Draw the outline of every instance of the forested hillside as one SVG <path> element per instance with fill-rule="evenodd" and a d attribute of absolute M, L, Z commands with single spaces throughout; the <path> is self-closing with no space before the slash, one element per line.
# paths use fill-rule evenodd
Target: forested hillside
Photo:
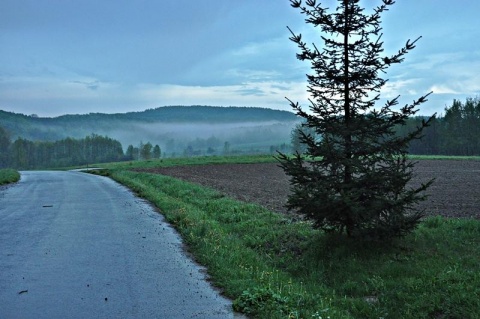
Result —
<path fill-rule="evenodd" d="M 92 133 L 101 133 L 121 128 L 127 129 L 142 124 L 151 124 L 160 123 L 169 126 L 177 124 L 183 125 L 188 124 L 209 124 L 213 126 L 222 124 L 243 123 L 255 124 L 277 122 L 290 122 L 296 120 L 296 116 L 291 112 L 261 108 L 233 107 L 189 106 L 169 106 L 138 112 L 121 113 L 113 114 L 93 113 L 82 115 L 67 115 L 51 118 L 44 118 L 33 115 L 27 115 L 8 112 L 0 110 L 0 125 L 8 130 L 15 137 L 21 137 L 33 140 L 56 140 L 67 137 L 80 137 Z"/>
<path fill-rule="evenodd" d="M 289 142 L 291 130 L 298 121 L 293 113 L 284 111 L 261 108 L 234 107 L 186 106 L 169 106 L 138 112 L 111 114 L 94 113 L 83 115 L 68 115 L 52 118 L 42 118 L 35 115 L 27 115 L 0 111 L 0 127 L 4 127 L 13 141 L 19 138 L 35 142 L 43 141 L 53 142 L 70 138 L 81 139 L 92 134 L 107 136 L 120 142 L 126 153 L 127 147 L 138 148 L 148 142 L 161 146 L 163 156 L 172 156 L 209 155 L 231 153 L 250 153 L 267 152 L 281 145 Z"/>
<path fill-rule="evenodd" d="M 12 167 L 24 169 L 82 165 L 99 162 L 144 159 L 159 157 L 266 153 L 304 151 L 305 146 L 299 143 L 299 122 L 293 113 L 259 108 L 227 108 L 196 106 L 192 107 L 168 107 L 151 110 L 121 114 L 110 114 L 67 115 L 55 118 L 42 118 L 0 111 L 0 167 Z M 414 141 L 410 146 L 410 153 L 422 155 L 458 155 L 469 156 L 480 155 L 480 98 L 470 98 L 463 102 L 454 99 L 452 106 L 445 108 L 445 114 L 434 119 L 431 125 L 425 129 L 423 139 Z M 424 117 L 415 117 L 408 120 L 407 125 L 397 128 L 397 135 L 407 134 L 420 124 Z M 301 128 L 308 134 L 316 134 L 311 130 Z"/>

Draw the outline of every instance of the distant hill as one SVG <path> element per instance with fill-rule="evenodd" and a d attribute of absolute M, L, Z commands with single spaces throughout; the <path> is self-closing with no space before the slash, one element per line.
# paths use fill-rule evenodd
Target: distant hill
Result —
<path fill-rule="evenodd" d="M 295 114 L 291 112 L 264 108 L 248 107 L 179 106 L 167 106 L 138 112 L 118 113 L 114 114 L 94 113 L 82 115 L 66 115 L 50 118 L 31 116 L 4 111 L 0 110 L 0 126 L 5 128 L 11 135 L 13 140 L 19 137 L 34 141 L 56 141 L 67 137 L 82 138 L 91 134 L 105 135 L 121 141 L 124 146 L 148 141 L 165 146 L 169 145 L 172 150 L 177 152 L 187 146 L 190 141 L 210 138 L 214 137 L 222 143 L 226 141 L 235 145 L 236 141 L 242 145 L 269 144 L 288 141 L 291 129 L 298 120 Z"/>

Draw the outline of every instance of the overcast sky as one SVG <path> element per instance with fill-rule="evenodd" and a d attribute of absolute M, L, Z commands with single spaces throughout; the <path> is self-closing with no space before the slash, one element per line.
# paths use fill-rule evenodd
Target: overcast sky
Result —
<path fill-rule="evenodd" d="M 0 109 L 19 113 L 51 116 L 96 112 L 109 113 L 137 111 L 169 105 L 255 106 L 291 110 L 284 96 L 306 105 L 305 74 L 311 69 L 307 63 L 296 60 L 297 47 L 288 38 L 287 24 L 295 32 L 304 34 L 308 42 L 320 44 L 318 31 L 304 23 L 304 16 L 290 6 L 288 0 L 68 0 L 0 0 Z M 396 4 L 383 17 L 385 48 L 387 52 L 395 52 L 409 39 L 423 36 L 404 63 L 391 67 L 385 77 L 390 80 L 383 92 L 384 99 L 401 94 L 402 105 L 433 89 L 434 93 L 421 110 L 421 114 L 442 113 L 445 106 L 450 106 L 454 98 L 464 101 L 466 97 L 476 97 L 480 91 L 480 24 L 478 19 L 480 0 L 398 0 Z M 381 0 L 364 0 L 366 6 L 378 5 Z M 323 4 L 334 7 L 337 1 L 329 0 Z"/>

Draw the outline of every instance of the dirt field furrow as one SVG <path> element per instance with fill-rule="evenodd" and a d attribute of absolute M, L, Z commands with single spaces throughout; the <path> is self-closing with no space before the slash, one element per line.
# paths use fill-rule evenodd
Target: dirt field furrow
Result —
<path fill-rule="evenodd" d="M 207 186 L 240 200 L 257 203 L 271 210 L 283 213 L 287 213 L 285 205 L 289 192 L 289 181 L 283 170 L 274 163 L 262 164 L 234 164 L 189 166 L 149 169 L 148 172 L 166 175 Z M 480 161 L 440 160 L 420 160 L 415 167 L 415 177 L 412 181 L 413 185 L 418 185 L 435 177 L 435 181 L 428 191 L 429 198 L 420 207 L 425 208 L 428 215 L 440 215 L 448 217 L 469 217 L 480 218 Z"/>

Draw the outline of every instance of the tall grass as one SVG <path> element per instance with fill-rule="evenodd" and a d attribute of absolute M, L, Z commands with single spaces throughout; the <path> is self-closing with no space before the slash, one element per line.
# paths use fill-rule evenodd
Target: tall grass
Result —
<path fill-rule="evenodd" d="M 16 182 L 20 180 L 20 175 L 18 171 L 11 169 L 0 169 L 0 185 L 3 185 Z"/>
<path fill-rule="evenodd" d="M 185 240 L 188 248 L 199 262 L 206 266 L 214 284 L 222 289 L 227 296 L 233 299 L 235 308 L 255 318 L 478 318 L 480 309 L 480 221 L 447 219 L 436 217 L 427 219 L 415 232 L 403 239 L 387 244 L 368 244 L 337 236 L 328 235 L 313 229 L 308 222 L 295 222 L 284 216 L 269 211 L 257 205 L 236 201 L 213 190 L 165 176 L 114 169 L 108 174 L 154 204 L 177 229 Z"/>

